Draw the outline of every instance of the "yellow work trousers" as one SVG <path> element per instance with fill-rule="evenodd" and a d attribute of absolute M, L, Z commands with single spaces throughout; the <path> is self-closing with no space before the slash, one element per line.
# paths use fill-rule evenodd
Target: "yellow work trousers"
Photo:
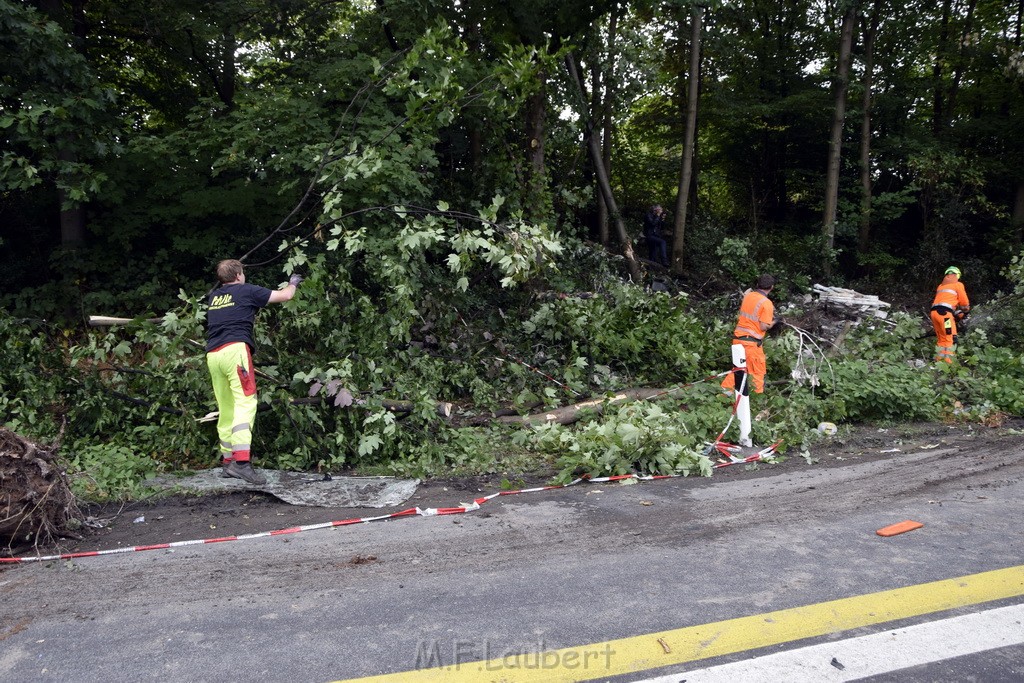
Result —
<path fill-rule="evenodd" d="M 222 346 L 207 353 L 207 362 L 219 411 L 217 426 L 221 456 L 224 461 L 234 460 L 240 462 L 249 461 L 253 426 L 257 410 L 255 372 L 252 366 L 251 351 L 245 342 L 236 342 Z"/>

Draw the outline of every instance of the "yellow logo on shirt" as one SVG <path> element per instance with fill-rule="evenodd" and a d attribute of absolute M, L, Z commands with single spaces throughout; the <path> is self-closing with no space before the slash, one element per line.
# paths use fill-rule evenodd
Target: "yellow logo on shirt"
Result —
<path fill-rule="evenodd" d="M 216 310 L 231 307 L 235 305 L 231 294 L 224 294 L 214 297 L 212 300 L 209 307 L 210 310 Z"/>

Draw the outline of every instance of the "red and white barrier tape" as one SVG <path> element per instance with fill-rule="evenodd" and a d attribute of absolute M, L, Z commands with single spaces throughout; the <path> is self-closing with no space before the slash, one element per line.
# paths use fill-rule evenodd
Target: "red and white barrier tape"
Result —
<path fill-rule="evenodd" d="M 587 481 L 593 483 L 612 482 L 634 479 L 641 481 L 649 481 L 683 477 L 679 474 L 663 475 L 649 475 L 627 474 L 596 478 L 582 477 L 563 485 L 554 485 L 510 491 L 502 491 L 474 499 L 473 503 L 447 508 L 412 508 L 380 516 L 356 518 L 294 527 L 265 532 L 213 538 L 189 540 L 102 550 L 59 554 L 55 555 L 0 558 L 0 564 L 40 562 L 76 559 L 144 551 L 170 549 L 188 546 L 210 544 L 286 535 L 314 530 L 360 524 L 384 520 L 415 516 L 427 517 L 468 513 L 479 509 L 481 505 L 497 497 L 540 492 L 565 488 Z M 712 464 L 713 469 L 757 461 L 774 453 L 781 441 L 743 459 L 734 458 L 728 454 L 731 460 Z"/>

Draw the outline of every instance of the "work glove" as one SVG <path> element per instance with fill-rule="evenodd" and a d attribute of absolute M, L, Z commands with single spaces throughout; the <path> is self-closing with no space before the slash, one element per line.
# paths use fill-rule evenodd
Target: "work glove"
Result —
<path fill-rule="evenodd" d="M 297 273 L 293 273 L 288 280 L 288 284 L 297 287 L 305 279 Z"/>

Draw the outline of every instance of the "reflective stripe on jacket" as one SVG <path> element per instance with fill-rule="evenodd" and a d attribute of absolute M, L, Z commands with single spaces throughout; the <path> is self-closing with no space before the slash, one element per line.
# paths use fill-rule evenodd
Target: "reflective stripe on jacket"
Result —
<path fill-rule="evenodd" d="M 757 340 L 763 340 L 765 333 L 762 324 L 770 325 L 774 317 L 774 306 L 765 294 L 759 290 L 752 290 L 744 296 L 740 307 L 737 324 L 733 333 L 734 338 L 747 337 L 752 337 Z"/>
<path fill-rule="evenodd" d="M 932 306 L 944 306 L 948 308 L 952 311 L 958 308 L 965 310 L 969 309 L 970 303 L 964 286 L 955 274 L 948 274 L 937 287 L 936 294 Z"/>

